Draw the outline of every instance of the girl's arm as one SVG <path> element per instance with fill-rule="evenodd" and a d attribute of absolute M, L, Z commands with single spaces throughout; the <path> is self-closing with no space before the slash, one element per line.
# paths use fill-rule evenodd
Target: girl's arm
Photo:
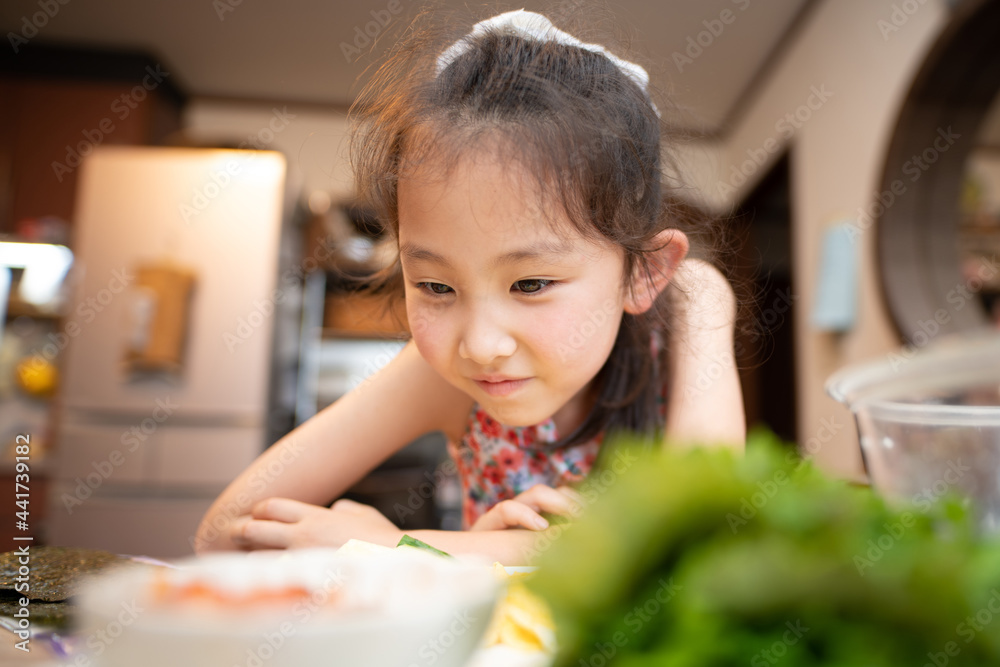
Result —
<path fill-rule="evenodd" d="M 723 444 L 742 449 L 746 438 L 746 426 L 741 387 L 734 356 L 734 333 L 736 314 L 736 303 L 732 289 L 724 276 L 710 264 L 702 260 L 690 259 L 684 261 L 673 280 L 682 293 L 671 339 L 671 387 L 667 418 L 666 441 L 677 443 Z"/>
<path fill-rule="evenodd" d="M 270 447 L 233 481 L 212 505 L 200 524 L 194 543 L 196 552 L 246 547 L 232 539 L 233 533 L 241 530 L 255 505 L 268 498 L 287 498 L 314 505 L 326 505 L 387 458 L 417 437 L 452 424 L 462 424 L 472 406 L 471 399 L 441 378 L 422 358 L 411 342 L 383 369 Z"/>
<path fill-rule="evenodd" d="M 252 516 L 238 519 L 234 534 L 238 545 L 253 549 L 278 549 L 317 546 L 339 546 L 353 538 L 389 547 L 395 547 L 405 533 L 451 554 L 480 554 L 507 565 L 527 565 L 534 554 L 535 542 L 541 535 L 537 528 L 531 530 L 517 529 L 496 525 L 487 530 L 459 531 L 433 530 L 402 530 L 372 507 L 345 499 L 337 500 L 330 509 L 284 498 L 271 498 L 253 507 Z"/>
<path fill-rule="evenodd" d="M 540 550 L 538 543 L 544 535 L 549 545 L 555 536 L 520 528 L 510 528 L 501 530 L 475 531 L 418 530 L 405 533 L 452 555 L 469 554 L 483 555 L 506 566 L 532 565 Z"/>

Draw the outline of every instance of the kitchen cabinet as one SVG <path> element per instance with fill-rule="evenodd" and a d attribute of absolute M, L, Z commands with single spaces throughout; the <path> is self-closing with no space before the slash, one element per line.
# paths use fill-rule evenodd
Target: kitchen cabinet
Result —
<path fill-rule="evenodd" d="M 186 100 L 165 65 L 142 53 L 114 53 L 85 49 L 59 48 L 31 43 L 14 54 L 7 50 L 0 59 L 0 188 L 0 232 L 13 233 L 19 220 L 50 216 L 72 221 L 79 162 L 95 146 L 117 144 L 158 144 L 181 127 L 181 110 Z"/>
<path fill-rule="evenodd" d="M 145 54 L 106 52 L 92 49 L 66 48 L 34 42 L 0 54 L 0 238 L 71 243 L 80 161 L 97 146 L 160 143 L 180 127 L 184 97 L 163 64 Z M 52 439 L 51 396 L 27 396 L 14 386 L 0 387 L 0 421 L 5 427 L 0 435 L 0 446 L 8 448 L 14 433 L 30 432 L 34 444 L 31 471 L 31 532 L 42 542 L 45 538 L 49 474 L 53 471 L 47 455 Z M 39 354 L 58 369 L 73 303 L 58 312 L 43 311 L 18 299 L 14 291 L 1 324 L 6 342 L 0 350 L 0 371 L 9 379 L 18 360 L 32 354 Z M 0 485 L 13 495 L 14 481 L 6 450 L 0 466 Z M 0 532 L 4 544 L 11 544 L 13 525 Z M 57 222 L 39 225 L 32 221 L 45 219 Z M 39 229 L 47 230 L 40 239 L 35 235 Z M 56 238 L 44 238 L 56 229 Z"/>

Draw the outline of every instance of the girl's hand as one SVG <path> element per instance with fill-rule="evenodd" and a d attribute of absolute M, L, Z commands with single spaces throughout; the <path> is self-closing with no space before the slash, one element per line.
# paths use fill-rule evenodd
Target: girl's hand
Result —
<path fill-rule="evenodd" d="M 519 527 L 537 531 L 549 528 L 549 522 L 539 513 L 544 512 L 574 518 L 581 512 L 584 504 L 582 496 L 571 488 L 565 486 L 554 488 L 543 484 L 539 484 L 511 499 L 499 502 L 483 515 L 469 529 L 474 531 L 500 530 Z"/>
<path fill-rule="evenodd" d="M 389 520 L 374 508 L 346 499 L 337 500 L 330 509 L 285 498 L 270 498 L 255 505 L 250 516 L 241 517 L 232 524 L 230 539 L 243 549 L 275 549 L 325 546 L 338 547 L 353 538 L 391 547 L 395 547 L 403 533 Z"/>

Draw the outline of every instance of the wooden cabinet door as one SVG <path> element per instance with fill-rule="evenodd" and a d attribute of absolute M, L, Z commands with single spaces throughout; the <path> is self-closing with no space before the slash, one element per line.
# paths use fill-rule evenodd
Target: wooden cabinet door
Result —
<path fill-rule="evenodd" d="M 146 144 L 152 97 L 148 97 L 133 109 L 123 103 L 121 98 L 131 89 L 123 84 L 38 80 L 16 82 L 16 93 L 10 100 L 15 110 L 12 168 L 12 223 L 23 218 L 53 215 L 72 221 L 75 188 L 80 160 L 95 144 Z"/>

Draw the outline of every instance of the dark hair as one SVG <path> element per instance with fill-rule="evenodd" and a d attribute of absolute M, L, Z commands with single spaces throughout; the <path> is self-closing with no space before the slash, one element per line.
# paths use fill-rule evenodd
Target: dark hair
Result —
<path fill-rule="evenodd" d="M 674 185 L 664 194 L 665 171 L 661 154 L 661 123 L 649 95 L 606 56 L 576 46 L 532 39 L 507 31 L 489 31 L 474 37 L 436 29 L 425 14 L 414 23 L 407 38 L 400 40 L 353 105 L 351 155 L 361 203 L 372 208 L 392 233 L 398 233 L 397 186 L 401 173 L 431 155 L 450 169 L 482 140 L 501 137 L 489 147 L 505 152 L 502 158 L 515 159 L 538 179 L 540 191 L 562 205 L 573 223 L 585 237 L 608 239 L 625 250 L 625 278 L 652 270 L 647 257 L 656 234 L 675 227 L 689 234 L 705 223 L 693 207 L 681 205 Z M 661 355 L 653 355 L 651 343 L 655 331 L 669 332 L 671 305 L 678 295 L 668 288 L 646 314 L 624 314 L 611 354 L 595 379 L 596 396 L 593 409 L 574 433 L 563 435 L 557 447 L 584 442 L 603 432 L 622 430 L 651 433 L 659 426 L 658 398 L 666 371 L 668 335 L 662 336 Z M 437 73 L 437 56 L 458 39 L 464 39 L 467 49 Z M 401 294 L 401 274 L 397 263 L 378 283 L 381 289 Z"/>

